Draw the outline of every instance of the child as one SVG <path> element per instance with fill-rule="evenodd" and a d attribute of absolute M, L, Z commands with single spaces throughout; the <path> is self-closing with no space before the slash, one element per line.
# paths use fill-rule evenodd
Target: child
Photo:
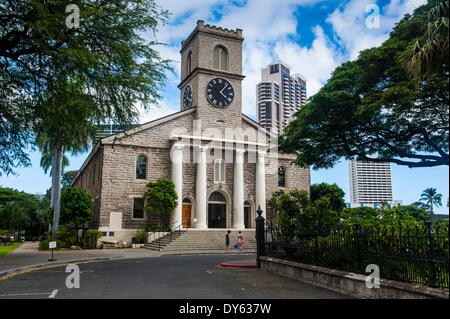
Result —
<path fill-rule="evenodd" d="M 230 235 L 231 231 L 229 230 L 228 229 L 226 236 L 225 241 L 226 239 L 226 250 L 230 249 L 229 248 L 230 242 Z"/>
<path fill-rule="evenodd" d="M 242 231 L 239 231 L 238 238 L 238 247 L 243 250 L 244 242 L 245 242 L 244 237 L 244 235 L 240 232 Z"/>

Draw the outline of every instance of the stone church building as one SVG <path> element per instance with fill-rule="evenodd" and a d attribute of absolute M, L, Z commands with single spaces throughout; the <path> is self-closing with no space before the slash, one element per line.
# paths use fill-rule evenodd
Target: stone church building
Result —
<path fill-rule="evenodd" d="M 258 206 L 266 213 L 266 204 L 273 192 L 282 189 L 290 190 L 294 189 L 309 190 L 310 182 L 310 169 L 289 165 L 295 156 L 278 154 L 276 136 L 242 113 L 242 46 L 244 38 L 240 29 L 230 30 L 205 24 L 200 20 L 192 33 L 181 44 L 181 81 L 178 87 L 180 91 L 180 111 L 122 132 L 100 139 L 85 161 L 72 185 L 85 189 L 92 195 L 94 203 L 94 226 L 103 232 L 105 240 L 124 240 L 129 242 L 137 230 L 145 227 L 151 218 L 144 209 L 146 205 L 144 198 L 147 183 L 162 178 L 169 178 L 174 182 L 179 199 L 179 204 L 172 214 L 170 222 L 172 229 L 180 225 L 185 229 L 208 229 L 212 228 L 241 230 L 255 227 L 255 217 Z"/>

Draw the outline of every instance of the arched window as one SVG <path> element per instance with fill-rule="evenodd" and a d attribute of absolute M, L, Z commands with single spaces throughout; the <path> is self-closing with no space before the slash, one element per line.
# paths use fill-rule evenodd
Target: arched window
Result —
<path fill-rule="evenodd" d="M 217 191 L 216 191 L 212 193 L 211 193 L 208 200 L 210 202 L 226 203 L 226 200 L 223 194 Z"/>
<path fill-rule="evenodd" d="M 147 157 L 143 155 L 139 155 L 136 162 L 136 179 L 146 179 L 147 177 Z"/>
<path fill-rule="evenodd" d="M 220 45 L 219 45 L 214 48 L 213 68 L 217 69 L 222 70 L 228 70 L 228 53 L 226 48 Z"/>
<path fill-rule="evenodd" d="M 192 54 L 191 50 L 188 54 L 187 59 L 187 75 L 189 75 L 191 73 L 192 69 Z"/>
<path fill-rule="evenodd" d="M 278 187 L 286 187 L 285 167 L 279 167 L 278 170 Z"/>

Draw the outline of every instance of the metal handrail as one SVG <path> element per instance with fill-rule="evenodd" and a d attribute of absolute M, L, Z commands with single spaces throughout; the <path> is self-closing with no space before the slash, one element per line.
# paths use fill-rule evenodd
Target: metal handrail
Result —
<path fill-rule="evenodd" d="M 180 224 L 177 226 L 172 228 L 172 227 L 170 227 L 169 232 L 169 236 L 171 242 L 172 239 L 172 233 L 178 231 L 179 236 L 181 234 L 181 230 L 182 224 Z M 158 236 L 157 243 L 158 241 L 158 251 L 162 250 L 161 249 L 161 240 L 162 236 Z M 148 234 L 150 235 L 158 233 L 158 234 L 162 231 L 158 230 L 150 233 Z M 174 224 L 176 223 L 175 221 L 175 223 L 171 223 L 171 226 Z"/>
<path fill-rule="evenodd" d="M 171 228 L 170 235 L 170 242 L 172 239 L 172 233 L 177 231 L 178 228 L 178 234 L 180 237 L 181 231 L 182 224 L 181 224 L 176 227 L 172 229 Z M 176 223 L 171 223 L 174 224 Z"/>

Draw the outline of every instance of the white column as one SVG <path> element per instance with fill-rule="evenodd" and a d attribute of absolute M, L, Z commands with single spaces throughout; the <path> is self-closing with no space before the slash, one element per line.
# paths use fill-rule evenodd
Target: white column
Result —
<path fill-rule="evenodd" d="M 266 203 L 265 188 L 266 190 L 265 183 L 265 153 L 263 152 L 258 152 L 257 156 L 256 171 L 256 210 L 257 210 L 259 206 L 263 211 L 262 215 L 265 219 L 266 215 Z"/>
<path fill-rule="evenodd" d="M 234 165 L 234 176 L 233 199 L 233 229 L 245 229 L 244 218 L 244 172 L 243 168 L 244 156 L 244 150 L 236 150 L 235 154 L 236 154 Z"/>
<path fill-rule="evenodd" d="M 206 157 L 207 147 L 200 146 L 196 148 L 197 155 L 197 159 L 196 184 L 196 197 L 195 201 L 196 213 L 196 220 L 195 228 L 206 229 L 207 227 L 207 197 L 206 168 Z"/>
<path fill-rule="evenodd" d="M 177 193 L 178 197 L 178 204 L 173 213 L 171 217 L 171 227 L 175 227 L 179 226 L 182 222 L 182 172 L 183 154 L 182 149 L 183 151 L 184 144 L 177 143 L 172 146 L 172 152 L 171 156 L 172 164 L 172 180 L 175 185 L 175 189 Z"/>

